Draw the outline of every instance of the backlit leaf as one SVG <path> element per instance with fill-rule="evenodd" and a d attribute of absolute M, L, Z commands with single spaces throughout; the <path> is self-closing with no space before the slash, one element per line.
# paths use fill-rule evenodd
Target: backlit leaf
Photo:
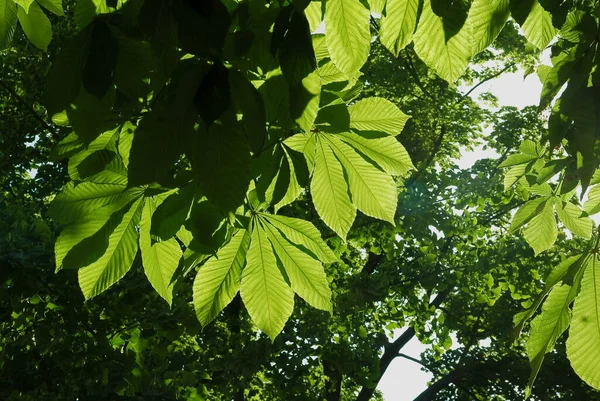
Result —
<path fill-rule="evenodd" d="M 230 242 L 218 251 L 217 255 L 209 259 L 199 270 L 194 281 L 194 306 L 198 319 L 203 326 L 208 325 L 232 300 L 240 288 L 242 270 L 246 261 L 246 256 L 250 243 L 250 233 L 244 230 L 240 230 L 231 238 Z"/>

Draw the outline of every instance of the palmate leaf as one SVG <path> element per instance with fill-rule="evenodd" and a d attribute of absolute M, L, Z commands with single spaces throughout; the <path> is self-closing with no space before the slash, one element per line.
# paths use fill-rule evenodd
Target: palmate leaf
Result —
<path fill-rule="evenodd" d="M 295 151 L 299 152 L 303 154 L 306 160 L 309 174 L 311 174 L 314 168 L 315 164 L 316 150 L 315 143 L 315 137 L 314 133 L 310 132 L 311 133 L 300 133 L 287 138 L 284 142 L 289 148 Z"/>
<path fill-rule="evenodd" d="M 282 233 L 286 239 L 295 244 L 305 248 L 315 256 L 319 260 L 324 263 L 331 263 L 337 260 L 335 255 L 328 246 L 324 243 L 318 230 L 313 224 L 305 220 L 278 215 L 264 214 L 260 214 L 264 219 Z"/>
<path fill-rule="evenodd" d="M 538 211 L 534 217 L 530 221 L 525 228 L 523 232 L 525 239 L 533 249 L 536 255 L 550 248 L 555 242 L 557 238 L 558 232 L 557 224 L 551 200 L 546 200 L 542 209 Z"/>
<path fill-rule="evenodd" d="M 592 187 L 588 193 L 588 198 L 584 205 L 584 209 L 588 215 L 592 215 L 600 212 L 600 185 L 595 185 L 597 186 Z"/>
<path fill-rule="evenodd" d="M 596 389 L 600 389 L 600 370 L 597 363 L 600 359 L 600 278 L 599 263 L 595 255 L 584 272 L 581 284 L 581 289 L 574 302 L 572 322 L 569 331 L 569 337 L 566 343 L 567 355 L 575 372 L 587 383 Z"/>
<path fill-rule="evenodd" d="M 382 19 L 380 29 L 380 41 L 394 56 L 398 57 L 399 52 L 410 42 L 417 25 L 417 19 L 419 0 L 388 0 L 386 4 L 386 14 Z"/>
<path fill-rule="evenodd" d="M 541 313 L 531 322 L 531 333 L 527 343 L 527 352 L 530 362 L 531 368 L 531 372 L 526 390 L 526 396 L 530 394 L 531 388 L 543 362 L 545 354 L 553 349 L 555 343 L 559 336 L 568 328 L 571 318 L 571 312 L 568 306 L 574 298 L 577 292 L 573 287 L 566 285 L 555 286 L 549 294 L 543 305 Z"/>
<path fill-rule="evenodd" d="M 140 224 L 139 244 L 141 252 L 142 262 L 145 274 L 153 287 L 164 300 L 171 306 L 172 300 L 173 285 L 172 278 L 179 264 L 182 255 L 182 251 L 176 239 L 171 238 L 163 242 L 152 243 L 150 232 L 152 217 L 156 209 L 155 201 L 148 197 L 144 203 Z"/>
<path fill-rule="evenodd" d="M 3 50 L 9 46 L 12 40 L 17 24 L 17 6 L 13 0 L 0 0 L 0 50 Z"/>
<path fill-rule="evenodd" d="M 232 300 L 240 288 L 242 270 L 246 260 L 246 256 L 250 243 L 250 232 L 241 229 L 231 238 L 230 242 L 218 251 L 216 256 L 209 259 L 200 269 L 195 277 L 193 290 L 195 311 L 199 321 L 204 326 L 208 325 Z"/>
<path fill-rule="evenodd" d="M 327 134 L 322 136 L 331 148 L 345 170 L 350 190 L 352 202 L 357 208 L 367 215 L 387 221 L 394 224 L 394 217 L 397 205 L 397 189 L 393 178 L 368 162 L 351 147 L 336 136 Z"/>
<path fill-rule="evenodd" d="M 109 235 L 107 248 L 103 255 L 96 261 L 82 268 L 78 272 L 80 287 L 85 298 L 89 299 L 103 292 L 125 275 L 130 269 L 138 249 L 138 237 L 137 226 L 140 220 L 143 204 L 143 200 L 140 198 L 132 203 L 129 209 L 113 232 Z"/>
<path fill-rule="evenodd" d="M 344 240 L 356 216 L 356 208 L 352 203 L 349 193 L 349 188 L 344 176 L 344 171 L 340 162 L 336 157 L 326 140 L 318 139 L 316 146 L 315 166 L 310 188 L 314 206 L 322 220 Z"/>
<path fill-rule="evenodd" d="M 331 298 L 331 293 L 325 273 L 322 264 L 291 242 L 286 239 L 279 231 L 267 223 L 263 226 L 270 242 L 289 279 L 292 289 L 308 303 L 313 307 L 331 312 L 332 311 Z"/>
<path fill-rule="evenodd" d="M 391 102 L 385 99 L 373 97 L 360 100 L 355 103 L 348 108 L 350 115 L 350 128 L 360 131 L 372 131 L 386 133 L 391 136 L 395 136 L 399 134 L 410 117 L 405 114 L 396 106 Z"/>
<path fill-rule="evenodd" d="M 50 21 L 41 8 L 37 3 L 34 2 L 30 4 L 28 11 L 18 6 L 17 14 L 20 25 L 28 38 L 35 46 L 44 51 L 46 51 L 49 44 L 52 38 L 52 27 Z"/>
<path fill-rule="evenodd" d="M 294 301 L 294 293 L 285 280 L 277 266 L 276 258 L 271 245 L 263 228 L 256 222 L 252 230 L 250 246 L 247 253 L 246 266 L 243 271 L 240 291 L 242 299 L 252 319 L 262 331 L 268 335 L 273 341 L 282 330 L 293 311 Z"/>
<path fill-rule="evenodd" d="M 353 73 L 359 70 L 366 61 L 368 56 L 371 38 L 369 22 L 370 14 L 369 10 L 358 0 L 327 0 L 325 7 L 326 35 L 327 46 L 332 60 L 340 70 L 346 73 Z"/>
<path fill-rule="evenodd" d="M 550 198 L 546 197 L 541 197 L 529 201 L 519 208 L 513 217 L 509 230 L 512 232 L 518 229 L 529 222 L 531 219 L 541 212 L 545 205 L 545 202 Z"/>

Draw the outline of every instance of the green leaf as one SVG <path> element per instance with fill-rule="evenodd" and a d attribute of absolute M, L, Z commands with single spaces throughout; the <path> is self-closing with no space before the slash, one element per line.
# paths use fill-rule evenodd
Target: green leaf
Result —
<path fill-rule="evenodd" d="M 128 203 L 143 192 L 138 188 L 134 188 L 125 192 L 126 187 L 122 185 L 110 184 L 101 184 L 89 182 L 80 182 L 80 183 L 69 182 L 65 186 L 60 194 L 58 194 L 52 203 L 49 210 L 49 215 L 58 222 L 64 224 L 69 224 L 85 217 L 96 210 L 108 205 L 112 205 L 110 208 L 123 206 L 123 202 Z"/>
<path fill-rule="evenodd" d="M 530 334 L 526 347 L 531 366 L 531 372 L 526 390 L 526 396 L 530 393 L 534 381 L 540 369 L 546 353 L 552 350 L 556 341 L 559 337 L 568 327 L 571 319 L 571 315 L 569 305 L 574 298 L 577 292 L 574 288 L 568 285 L 555 286 L 548 296 L 543 305 L 541 313 L 532 320 Z"/>
<path fill-rule="evenodd" d="M 502 29 L 508 17 L 508 0 L 501 0 L 493 2 L 486 0 L 473 0 L 467 18 L 461 26 L 457 25 L 461 20 L 456 18 L 444 20 L 433 12 L 430 0 L 425 0 L 422 13 L 414 39 L 415 50 L 421 59 L 438 73 L 445 80 L 453 82 L 460 77 L 467 68 L 469 60 L 476 54 L 489 46 Z M 446 38 L 446 31 L 456 32 L 452 37 Z"/>
<path fill-rule="evenodd" d="M 558 202 L 556 205 L 557 216 L 567 229 L 569 229 L 572 233 L 588 239 L 592 237 L 593 223 L 592 219 L 586 216 L 583 216 L 583 211 L 577 206 L 570 202 Z"/>
<path fill-rule="evenodd" d="M 108 238 L 108 246 L 104 254 L 96 261 L 82 268 L 78 272 L 80 287 L 85 298 L 89 299 L 103 292 L 120 279 L 128 272 L 131 267 L 138 249 L 138 237 L 137 226 L 139 222 L 143 204 L 142 198 L 132 203 L 132 205 L 116 228 Z"/>
<path fill-rule="evenodd" d="M 183 254 L 179 244 L 176 239 L 172 238 L 166 241 L 153 244 L 150 233 L 152 217 L 155 210 L 155 205 L 153 200 L 147 199 L 143 208 L 140 226 L 139 243 L 144 271 L 152 286 L 165 301 L 171 306 L 173 293 L 173 285 L 172 278 L 178 266 Z"/>
<path fill-rule="evenodd" d="M 371 38 L 369 22 L 370 16 L 369 10 L 358 0 L 328 0 L 326 3 L 325 13 L 327 46 L 332 60 L 340 70 L 346 73 L 353 73 L 359 70 L 366 61 L 368 56 Z"/>
<path fill-rule="evenodd" d="M 498 167 L 501 168 L 509 167 L 528 163 L 533 160 L 539 157 L 536 156 L 528 155 L 527 154 L 517 153 L 518 154 L 513 154 L 507 157 Z"/>
<path fill-rule="evenodd" d="M 264 104 L 259 92 L 242 74 L 235 71 L 231 71 L 229 80 L 231 93 L 233 100 L 237 107 L 238 111 L 242 113 L 242 125 L 252 151 L 255 154 L 260 153 L 267 138 L 266 123 L 266 113 Z"/>
<path fill-rule="evenodd" d="M 0 0 L 0 50 L 3 50 L 9 46 L 12 41 L 13 36 L 16 29 L 17 23 L 17 6 L 13 0 Z"/>
<path fill-rule="evenodd" d="M 541 6 L 538 0 L 535 0 L 524 23 L 521 26 L 523 33 L 527 40 L 539 49 L 542 50 L 549 44 L 556 34 L 557 32 L 552 23 L 552 15 Z"/>
<path fill-rule="evenodd" d="M 306 159 L 308 167 L 309 173 L 312 173 L 315 165 L 315 135 L 311 132 L 309 133 L 302 133 L 296 134 L 286 139 L 284 142 L 288 147 L 295 151 L 302 153 Z"/>
<path fill-rule="evenodd" d="M 591 188 L 588 193 L 588 198 L 584 205 L 584 209 L 588 215 L 593 215 L 600 212 L 600 184 Z"/>
<path fill-rule="evenodd" d="M 553 209 L 551 200 L 545 200 L 543 208 L 530 220 L 523 232 L 525 238 L 528 243 L 533 249 L 536 255 L 552 247 L 557 238 L 558 232 L 557 225 Z"/>
<path fill-rule="evenodd" d="M 294 293 L 285 280 L 277 266 L 277 262 L 271 245 L 263 228 L 256 222 L 252 231 L 251 240 L 246 259 L 246 266 L 242 272 L 241 287 L 241 295 L 249 314 L 256 325 L 274 341 L 276 337 L 283 329 L 293 311 L 294 301 Z"/>
<path fill-rule="evenodd" d="M 248 143 L 239 126 L 228 122 L 224 124 L 215 123 L 211 125 L 210 130 L 202 135 L 196 135 L 195 152 L 192 159 L 192 165 L 203 193 L 208 199 L 223 210 L 235 210 L 243 203 L 250 178 L 250 153 Z M 208 170 L 212 173 L 207 174 Z"/>
<path fill-rule="evenodd" d="M 163 240 L 166 240 L 174 236 L 182 227 L 184 222 L 187 218 L 193 201 L 196 188 L 194 184 L 188 184 L 180 189 L 175 193 L 167 197 L 156 209 L 152 214 L 151 233 L 157 236 Z"/>
<path fill-rule="evenodd" d="M 83 180 L 100 183 L 127 185 L 127 171 L 118 155 L 117 144 L 120 132 L 119 127 L 101 134 L 88 145 L 86 149 L 76 154 L 70 158 L 68 167 L 69 175 L 72 180 Z"/>
<path fill-rule="evenodd" d="M 410 117 L 406 115 L 391 102 L 382 98 L 366 98 L 358 101 L 349 107 L 350 119 L 350 128 L 361 131 L 370 131 L 383 132 L 395 137 L 399 134 Z"/>
<path fill-rule="evenodd" d="M 287 188 L 282 198 L 275 205 L 275 212 L 276 212 L 283 207 L 290 204 L 295 201 L 302 192 L 302 187 L 299 181 L 300 168 L 304 168 L 306 171 L 306 165 L 302 159 L 302 166 L 298 165 L 298 163 L 294 163 L 294 160 L 291 156 L 289 151 L 283 148 L 288 167 L 289 175 L 289 180 Z"/>
<path fill-rule="evenodd" d="M 309 23 L 310 31 L 311 33 L 315 31 L 320 25 L 322 20 L 322 12 L 321 1 L 311 1 L 304 11 L 307 19 Z"/>
<path fill-rule="evenodd" d="M 335 232 L 343 239 L 345 239 L 356 215 L 356 208 L 351 201 L 348 184 L 344 177 L 344 171 L 340 162 L 336 157 L 326 141 L 319 139 L 316 145 L 316 151 L 315 166 L 311 183 L 311 194 L 315 208 L 323 221 Z"/>
<path fill-rule="evenodd" d="M 28 38 L 35 46 L 44 51 L 47 51 L 47 48 L 52 38 L 52 27 L 48 18 L 37 3 L 33 2 L 29 7 L 28 12 L 18 6 L 17 14 L 19 22 L 24 32 Z"/>
<path fill-rule="evenodd" d="M 571 266 L 584 265 L 586 263 L 586 255 L 579 254 L 570 257 L 562 261 L 558 266 L 554 267 L 546 279 L 544 285 L 543 291 L 537 295 L 532 305 L 527 310 L 520 312 L 514 316 L 513 320 L 515 323 L 515 331 L 517 335 L 521 333 L 523 327 L 526 321 L 531 318 L 545 299 L 551 289 L 559 283 L 567 274 L 571 270 Z"/>
<path fill-rule="evenodd" d="M 404 176 L 415 168 L 406 150 L 395 137 L 372 138 L 368 139 L 363 136 L 352 133 L 343 133 L 338 135 L 343 141 L 358 151 L 372 160 L 387 173 L 393 175 Z"/>
<path fill-rule="evenodd" d="M 540 213 L 545 206 L 545 202 L 550 198 L 546 197 L 541 197 L 529 201 L 519 208 L 513 217 L 509 230 L 509 231 L 513 232 L 529 222 L 535 216 Z"/>
<path fill-rule="evenodd" d="M 386 6 L 386 0 L 370 0 L 368 1 L 371 13 L 382 14 Z"/>
<path fill-rule="evenodd" d="M 62 0 L 36 0 L 38 4 L 39 4 L 46 9 L 56 15 L 60 16 L 64 16 L 64 11 L 63 9 Z"/>
<path fill-rule="evenodd" d="M 595 255 L 585 271 L 581 283 L 581 289 L 574 302 L 572 322 L 569 331 L 569 337 L 566 343 L 567 355 L 575 372 L 588 384 L 596 389 L 600 389 L 600 370 L 597 363 L 600 359 L 600 273 Z"/>
<path fill-rule="evenodd" d="M 312 128 L 319 109 L 319 104 L 321 89 L 321 79 L 317 70 L 304 77 L 301 82 L 290 86 L 290 113 L 292 118 L 304 132 L 309 132 Z"/>
<path fill-rule="evenodd" d="M 298 246 L 305 248 L 307 250 L 319 260 L 324 263 L 332 263 L 337 261 L 337 257 L 325 243 L 321 238 L 321 234 L 313 224 L 305 220 L 278 215 L 264 214 L 260 214 L 263 218 L 281 232 L 287 240 Z"/>
<path fill-rule="evenodd" d="M 198 319 L 203 326 L 208 325 L 234 298 L 240 287 L 242 272 L 246 260 L 246 256 L 250 243 L 250 233 L 245 230 L 239 230 L 231 239 L 229 243 L 219 250 L 216 256 L 209 259 L 199 270 L 194 281 L 194 305 Z"/>
<path fill-rule="evenodd" d="M 105 0 L 79 0 L 75 7 L 74 16 L 74 20 L 76 25 L 79 30 L 82 30 L 92 22 L 97 15 L 106 14 L 111 12 Z"/>
<path fill-rule="evenodd" d="M 26 13 L 28 13 L 30 8 L 31 4 L 34 3 L 34 0 L 14 0 L 14 3 L 21 7 Z"/>
<path fill-rule="evenodd" d="M 392 177 L 386 174 L 368 162 L 352 148 L 337 137 L 333 135 L 324 135 L 328 143 L 336 156 L 346 171 L 351 195 L 352 203 L 360 210 L 367 215 L 387 221 L 394 225 L 395 223 L 394 217 L 397 206 L 398 196 L 396 185 Z"/>
<path fill-rule="evenodd" d="M 286 272 L 293 290 L 313 307 L 331 312 L 332 311 L 331 294 L 328 283 L 322 264 L 317 260 L 286 239 L 279 231 L 265 223 L 265 229 L 268 238 L 275 252 Z"/>
<path fill-rule="evenodd" d="M 399 53 L 411 40 L 417 25 L 417 17 L 419 0 L 388 0 L 386 6 L 386 14 L 382 19 L 380 27 L 380 41 L 394 56 L 398 57 Z"/>

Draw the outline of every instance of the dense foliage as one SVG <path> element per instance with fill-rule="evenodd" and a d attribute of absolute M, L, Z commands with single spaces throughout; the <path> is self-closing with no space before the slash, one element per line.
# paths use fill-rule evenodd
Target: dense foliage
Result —
<path fill-rule="evenodd" d="M 124 397 L 135 399 L 285 399 L 368 400 L 381 396 L 374 390 L 391 362 L 414 335 L 431 346 L 421 362 L 436 379 L 418 399 L 513 399 L 527 394 L 536 399 L 598 399 L 600 338 L 598 236 L 590 216 L 600 211 L 600 154 L 598 150 L 598 5 L 595 1 L 560 0 L 443 0 L 207 1 L 0 0 L 0 40 L 2 76 L 1 196 L 2 270 L 0 382 L 6 399 L 58 399 Z M 518 68 L 539 74 L 543 84 L 539 108 L 498 108 L 489 93 L 476 102 L 468 95 L 485 81 Z M 495 150 L 499 158 L 482 160 L 464 171 L 453 160 L 479 144 Z M 539 54 L 551 45 L 552 67 L 538 63 Z M 525 352 L 532 367 L 529 382 L 523 356 Z M 530 334 L 526 341 L 514 334 L 524 329 Z M 540 371 L 547 352 L 551 361 Z M 552 369 L 563 373 L 551 381 Z M 569 364 L 587 385 L 572 375 Z M 472 89 L 458 91 L 457 82 Z"/>

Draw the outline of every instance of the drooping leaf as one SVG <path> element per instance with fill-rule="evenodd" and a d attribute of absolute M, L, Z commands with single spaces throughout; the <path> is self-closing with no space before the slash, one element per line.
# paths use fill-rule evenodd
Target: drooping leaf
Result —
<path fill-rule="evenodd" d="M 401 111 L 391 102 L 382 98 L 367 98 L 360 100 L 349 107 L 350 119 L 350 128 L 360 131 L 371 131 L 384 132 L 394 137 L 399 134 L 410 117 L 406 115 Z"/>
<path fill-rule="evenodd" d="M 525 238 L 528 243 L 533 249 L 536 255 L 550 248 L 556 241 L 558 233 L 557 225 L 553 209 L 551 200 L 546 200 L 542 209 L 532 218 L 523 232 Z"/>
<path fill-rule="evenodd" d="M 208 260 L 199 270 L 194 281 L 194 306 L 198 319 L 203 326 L 208 325 L 233 299 L 240 287 L 242 272 L 246 260 L 246 256 L 250 243 L 250 233 L 245 230 L 239 230 L 231 239 L 229 243 L 219 250 L 216 256 Z"/>
<path fill-rule="evenodd" d="M 309 173 L 310 175 L 312 173 L 315 163 L 315 136 L 312 132 L 310 133 L 300 133 L 292 136 L 288 138 L 284 141 L 285 144 L 295 151 L 302 153 L 306 159 Z"/>
<path fill-rule="evenodd" d="M 278 49 L 278 54 L 282 72 L 288 81 L 292 84 L 300 82 L 316 69 L 316 59 L 314 53 L 309 23 L 303 12 L 293 11 L 287 25 L 285 34 Z"/>
<path fill-rule="evenodd" d="M 118 45 L 115 39 L 111 32 L 107 23 L 103 21 L 97 21 L 92 24 L 92 29 L 86 61 L 82 73 L 82 84 L 84 89 L 90 94 L 101 100 L 105 95 L 111 86 L 117 62 Z"/>
<path fill-rule="evenodd" d="M 271 245 L 263 228 L 257 222 L 252 230 L 250 246 L 247 253 L 246 266 L 243 271 L 240 290 L 243 301 L 253 322 L 274 341 L 276 337 L 283 329 L 293 311 L 294 301 L 294 292 L 286 282 L 280 271 Z"/>
<path fill-rule="evenodd" d="M 394 181 L 391 176 L 386 174 L 368 162 L 348 145 L 337 137 L 333 135 L 328 135 L 326 140 L 336 156 L 346 171 L 351 195 L 352 203 L 360 210 L 367 215 L 387 221 L 394 225 L 394 218 L 397 205 L 397 189 Z"/>
<path fill-rule="evenodd" d="M 592 260 L 584 272 L 579 293 L 575 299 L 573 309 L 573 314 L 568 339 L 566 343 L 567 356 L 575 372 L 587 383 L 596 389 L 600 389 L 600 371 L 597 364 L 600 357 L 600 279 L 599 264 L 596 255 Z"/>
<path fill-rule="evenodd" d="M 353 73 L 359 70 L 366 61 L 368 56 L 371 36 L 370 32 L 369 21 L 370 14 L 368 9 L 358 0 L 327 0 L 325 7 L 326 35 L 327 46 L 332 60 L 341 71 L 348 73 Z"/>
<path fill-rule="evenodd" d="M 526 19 L 521 25 L 524 35 L 528 40 L 531 43 L 539 49 L 542 50 L 549 44 L 556 34 L 557 32 L 552 23 L 552 15 L 541 6 L 538 0 L 534 0 Z M 523 4 L 528 4 L 528 1 L 524 1 Z"/>
<path fill-rule="evenodd" d="M 155 206 L 155 202 L 150 199 L 146 199 L 144 204 L 140 223 L 139 244 L 141 252 L 142 262 L 145 274 L 153 287 L 166 302 L 171 306 L 173 294 L 173 285 L 172 278 L 178 266 L 183 253 L 176 239 L 171 238 L 166 241 L 152 244 L 151 231 L 151 223 Z"/>
<path fill-rule="evenodd" d="M 335 255 L 328 246 L 324 243 L 318 230 L 313 224 L 305 220 L 278 215 L 266 214 L 260 214 L 268 223 L 272 225 L 284 235 L 286 239 L 298 246 L 305 248 L 315 256 L 319 260 L 324 263 L 331 263 L 337 260 Z"/>
<path fill-rule="evenodd" d="M 265 106 L 258 90 L 240 73 L 236 71 L 231 71 L 229 75 L 230 89 L 233 100 L 237 107 L 238 111 L 242 113 L 242 125 L 252 151 L 255 155 L 260 153 L 267 138 L 266 123 L 266 113 Z"/>
<path fill-rule="evenodd" d="M 16 29 L 18 17 L 17 16 L 17 6 L 13 0 L 0 0 L 0 50 L 3 50 L 9 46 L 12 41 L 13 36 Z"/>
<path fill-rule="evenodd" d="M 340 162 L 336 157 L 326 141 L 319 139 L 316 145 L 316 149 L 315 166 L 311 183 L 311 194 L 315 208 L 323 221 L 344 240 L 356 216 L 356 208 L 352 203 L 349 193 L 349 188 L 344 176 L 344 171 Z"/>
<path fill-rule="evenodd" d="M 352 133 L 343 133 L 339 135 L 342 140 L 352 147 L 372 160 L 387 173 L 393 175 L 405 176 L 409 172 L 415 168 L 406 150 L 395 137 L 370 138 L 368 139 L 360 135 Z"/>
<path fill-rule="evenodd" d="M 422 13 L 417 30 L 414 36 L 415 50 L 421 59 L 431 67 L 445 80 L 453 82 L 461 76 L 467 67 L 469 61 L 473 56 L 487 47 L 500 32 L 508 17 L 508 0 L 491 2 L 487 0 L 473 0 L 466 19 L 461 27 L 453 25 L 459 23 L 461 19 L 452 19 L 445 22 L 443 18 L 435 14 L 432 9 L 430 0 L 425 0 Z M 453 32 L 457 32 L 450 38 L 445 37 L 448 29 Z"/>
<path fill-rule="evenodd" d="M 52 38 L 52 27 L 48 18 L 37 3 L 33 2 L 29 7 L 28 11 L 18 6 L 17 13 L 19 22 L 24 32 L 28 38 L 35 46 L 44 51 L 47 51 L 47 48 Z"/>
<path fill-rule="evenodd" d="M 167 240 L 175 235 L 182 227 L 184 222 L 187 218 L 193 201 L 196 187 L 192 184 L 188 184 L 180 189 L 175 193 L 167 197 L 156 209 L 152 214 L 151 233 L 159 237 L 163 240 Z"/>
<path fill-rule="evenodd" d="M 304 132 L 308 132 L 311 130 L 319 109 L 319 104 L 321 89 L 321 78 L 318 72 L 314 71 L 306 76 L 300 83 L 290 86 L 290 115 Z"/>
<path fill-rule="evenodd" d="M 229 71 L 222 63 L 215 63 L 204 76 L 197 90 L 194 102 L 196 109 L 205 123 L 207 127 L 211 126 L 215 120 L 219 119 L 224 112 L 229 108 L 231 99 L 229 77 Z"/>
<path fill-rule="evenodd" d="M 308 303 L 313 307 L 331 312 L 332 308 L 331 301 L 331 293 L 322 264 L 311 256 L 289 241 L 276 229 L 266 224 L 265 229 L 268 238 L 276 254 L 284 268 L 289 279 L 292 289 Z"/>
<path fill-rule="evenodd" d="M 106 14 L 111 12 L 110 8 L 105 0 L 79 0 L 75 7 L 74 16 L 74 20 L 76 25 L 79 30 L 82 30 L 86 27 L 93 21 L 95 17 L 102 14 Z"/>
<path fill-rule="evenodd" d="M 412 36 L 417 26 L 417 17 L 419 0 L 388 0 L 386 4 L 386 16 L 382 17 L 380 29 L 380 39 L 382 44 L 393 54 L 398 57 L 400 51 L 412 40 Z"/>
<path fill-rule="evenodd" d="M 250 178 L 250 153 L 248 143 L 239 125 L 228 121 L 224 124 L 214 123 L 206 133 L 198 133 L 194 146 L 194 152 L 191 156 L 192 166 L 203 194 L 212 202 L 223 210 L 235 210 L 243 203 Z M 205 173 L 210 170 L 210 174 Z"/>
<path fill-rule="evenodd" d="M 131 204 L 131 206 L 118 225 L 108 238 L 108 245 L 104 254 L 95 262 L 82 268 L 78 272 L 80 286 L 85 298 L 89 299 L 103 292 L 124 276 L 130 269 L 138 249 L 138 235 L 137 228 L 141 215 L 143 203 L 141 198 Z"/>
<path fill-rule="evenodd" d="M 566 285 L 556 286 L 550 292 L 543 305 L 541 313 L 532 320 L 530 334 L 526 347 L 531 367 L 531 372 L 525 394 L 529 394 L 534 381 L 542 365 L 546 353 L 552 350 L 556 341 L 560 336 L 568 327 L 571 320 L 571 313 L 569 305 L 575 297 L 577 292 L 573 287 Z"/>

